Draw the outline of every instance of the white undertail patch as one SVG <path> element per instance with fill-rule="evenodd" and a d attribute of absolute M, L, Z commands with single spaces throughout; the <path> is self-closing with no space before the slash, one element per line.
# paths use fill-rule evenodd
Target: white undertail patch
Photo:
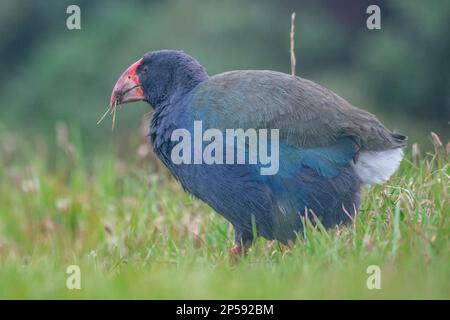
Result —
<path fill-rule="evenodd" d="M 357 161 L 353 166 L 357 175 L 362 183 L 368 185 L 381 183 L 389 179 L 389 178 L 397 169 L 403 157 L 403 152 L 402 148 L 397 148 L 383 151 L 363 151 L 361 152 Z"/>

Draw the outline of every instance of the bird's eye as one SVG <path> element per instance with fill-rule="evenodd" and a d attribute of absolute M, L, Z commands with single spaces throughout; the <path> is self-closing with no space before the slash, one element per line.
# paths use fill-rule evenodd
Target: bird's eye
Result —
<path fill-rule="evenodd" d="M 148 67 L 145 66 L 143 69 L 144 72 L 147 72 L 148 71 Z"/>

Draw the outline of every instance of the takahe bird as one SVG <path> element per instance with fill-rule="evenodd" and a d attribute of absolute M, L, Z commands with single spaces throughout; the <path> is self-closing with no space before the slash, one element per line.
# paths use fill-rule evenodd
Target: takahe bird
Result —
<path fill-rule="evenodd" d="M 331 91 L 311 81 L 279 72 L 262 70 L 231 71 L 210 77 L 197 60 L 181 51 L 162 50 L 147 53 L 124 72 L 116 83 L 111 98 L 111 106 L 144 99 L 155 109 L 150 124 L 149 135 L 154 152 L 185 190 L 205 202 L 233 225 L 235 234 L 235 246 L 229 251 L 236 255 L 251 246 L 254 234 L 286 244 L 291 243 L 302 228 L 302 217 L 309 212 L 314 213 L 325 227 L 331 227 L 349 220 L 358 208 L 360 186 L 385 182 L 400 164 L 407 138 L 385 128 L 376 117 L 368 112 L 355 107 Z M 193 133 L 195 121 L 201 121 L 203 130 L 215 129 L 225 133 L 226 129 L 279 129 L 279 167 L 276 174 L 261 175 L 262 163 L 204 163 L 174 162 L 170 154 L 177 143 L 172 136 L 175 129 L 181 128 Z"/>

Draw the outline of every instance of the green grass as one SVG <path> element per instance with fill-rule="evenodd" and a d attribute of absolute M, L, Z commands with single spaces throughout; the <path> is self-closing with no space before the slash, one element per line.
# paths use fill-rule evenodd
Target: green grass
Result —
<path fill-rule="evenodd" d="M 226 250 L 232 246 L 232 231 L 226 221 L 201 202 L 185 194 L 169 175 L 149 157 L 138 159 L 134 152 L 124 160 L 112 152 L 89 161 L 67 141 L 60 139 L 60 149 L 55 152 L 46 151 L 46 145 L 38 143 L 28 148 L 15 139 L 3 136 L 0 140 L 0 298 L 158 298 L 252 298 L 283 299 L 318 298 L 450 298 L 450 244 L 449 165 L 443 147 L 434 154 L 423 155 L 413 163 L 406 158 L 393 178 L 385 184 L 364 190 L 361 208 L 353 224 L 329 230 L 307 223 L 304 233 L 304 241 L 298 241 L 292 250 L 260 238 L 248 254 L 238 262 L 231 260 Z M 81 290 L 67 290 L 66 285 L 66 267 L 75 264 L 81 267 Z M 381 269 L 381 290 L 367 290 L 368 265 L 378 265 Z"/>

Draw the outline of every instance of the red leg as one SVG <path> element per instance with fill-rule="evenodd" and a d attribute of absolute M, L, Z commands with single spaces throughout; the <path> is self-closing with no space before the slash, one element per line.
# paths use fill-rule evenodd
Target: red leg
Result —
<path fill-rule="evenodd" d="M 241 244 L 235 244 L 235 246 L 233 246 L 230 250 L 229 248 L 229 253 L 234 256 L 237 257 L 241 256 L 241 255 L 243 252 Z"/>

